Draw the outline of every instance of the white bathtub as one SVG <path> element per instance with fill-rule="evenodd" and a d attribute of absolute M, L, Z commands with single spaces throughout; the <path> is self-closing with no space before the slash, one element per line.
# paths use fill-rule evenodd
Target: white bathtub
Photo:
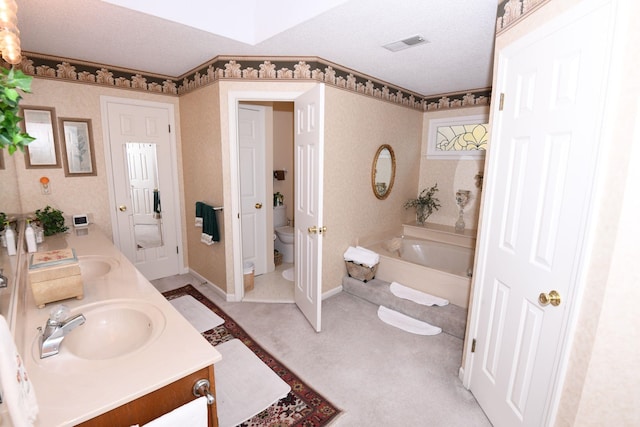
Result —
<path fill-rule="evenodd" d="M 474 252 L 472 248 L 446 243 L 412 237 L 395 237 L 366 246 L 380 254 L 380 261 L 376 275 L 377 279 L 389 282 L 397 282 L 414 289 L 447 299 L 453 304 L 464 308 L 468 307 Z"/>

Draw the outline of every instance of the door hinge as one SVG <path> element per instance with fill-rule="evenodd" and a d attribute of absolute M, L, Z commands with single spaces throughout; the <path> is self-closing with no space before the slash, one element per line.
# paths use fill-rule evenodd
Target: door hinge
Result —
<path fill-rule="evenodd" d="M 171 127 L 169 123 L 168 128 L 168 132 L 171 133 Z"/>
<path fill-rule="evenodd" d="M 504 93 L 500 93 L 499 107 L 499 111 L 502 111 L 504 106 Z"/>
<path fill-rule="evenodd" d="M 180 247 L 176 246 L 176 253 L 179 254 L 179 248 Z"/>
<path fill-rule="evenodd" d="M 472 342 L 471 351 L 472 353 L 475 352 L 476 344 L 476 339 L 473 339 Z"/>

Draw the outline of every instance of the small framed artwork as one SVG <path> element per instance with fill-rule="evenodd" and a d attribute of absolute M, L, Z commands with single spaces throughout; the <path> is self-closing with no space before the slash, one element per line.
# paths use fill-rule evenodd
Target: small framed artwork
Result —
<path fill-rule="evenodd" d="M 27 169 L 44 168 L 60 168 L 61 164 L 58 152 L 58 147 L 56 121 L 55 112 L 54 108 L 46 107 L 39 107 L 23 106 L 21 109 L 23 119 L 22 124 L 24 131 L 34 138 L 25 148 L 25 160 Z"/>
<path fill-rule="evenodd" d="M 440 119 L 433 119 L 429 121 L 429 133 L 427 149 L 427 157 L 441 159 L 483 158 L 485 154 L 488 142 L 488 116 L 484 114 L 459 117 L 455 117 Z"/>
<path fill-rule="evenodd" d="M 78 176 L 96 176 L 95 155 L 92 134 L 91 119 L 67 118 L 60 118 L 59 120 L 62 133 L 64 166 L 65 172 L 65 176 L 71 177 Z"/>

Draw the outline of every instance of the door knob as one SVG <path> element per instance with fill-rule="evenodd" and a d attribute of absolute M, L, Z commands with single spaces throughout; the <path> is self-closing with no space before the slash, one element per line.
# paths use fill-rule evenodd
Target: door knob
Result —
<path fill-rule="evenodd" d="M 316 226 L 312 226 L 308 228 L 308 233 L 311 234 L 316 234 L 318 232 L 318 228 Z"/>
<path fill-rule="evenodd" d="M 326 234 L 326 226 L 323 226 L 319 228 L 318 232 L 321 234 Z"/>
<path fill-rule="evenodd" d="M 119 209 L 121 212 L 125 212 L 127 209 L 128 208 L 124 205 L 120 205 L 119 208 Z"/>
<path fill-rule="evenodd" d="M 557 291 L 553 290 L 548 293 L 548 294 L 544 293 L 540 293 L 538 300 L 540 304 L 540 305 L 545 306 L 549 304 L 556 306 L 560 305 L 561 301 L 561 299 L 560 295 Z"/>
<path fill-rule="evenodd" d="M 255 206 L 256 209 L 261 209 L 262 207 L 262 203 L 256 203 Z"/>

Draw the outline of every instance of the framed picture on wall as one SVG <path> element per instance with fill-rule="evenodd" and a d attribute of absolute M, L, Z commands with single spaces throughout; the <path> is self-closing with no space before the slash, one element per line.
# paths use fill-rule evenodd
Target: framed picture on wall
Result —
<path fill-rule="evenodd" d="M 62 131 L 63 152 L 65 175 L 69 177 L 78 176 L 97 176 L 95 165 L 95 155 L 92 134 L 91 119 L 67 118 L 60 118 L 60 127 Z"/>
<path fill-rule="evenodd" d="M 472 158 L 483 158 L 486 151 L 488 140 L 488 116 L 484 114 L 459 117 L 455 117 L 439 119 L 433 119 L 429 121 L 429 129 L 427 149 L 427 158 L 449 159 Z"/>
<path fill-rule="evenodd" d="M 23 106 L 21 109 L 23 119 L 22 124 L 24 131 L 34 138 L 25 148 L 25 160 L 27 169 L 42 168 L 60 168 L 61 164 L 58 152 L 58 144 L 55 112 L 54 108 L 48 107 L 39 107 Z"/>

